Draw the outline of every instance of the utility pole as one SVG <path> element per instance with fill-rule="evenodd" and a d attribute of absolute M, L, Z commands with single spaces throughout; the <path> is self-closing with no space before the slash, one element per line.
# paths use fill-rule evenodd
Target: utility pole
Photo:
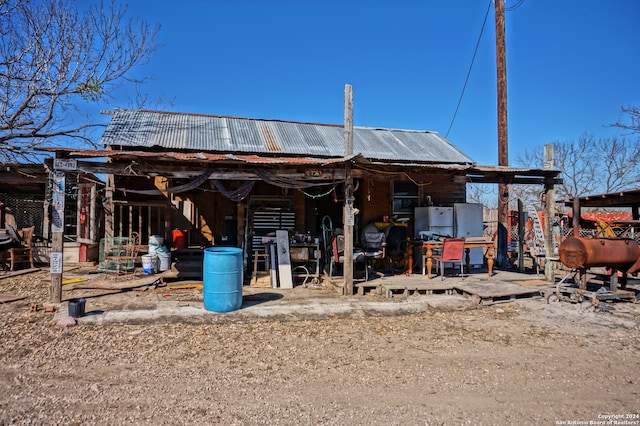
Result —
<path fill-rule="evenodd" d="M 353 180 L 351 174 L 351 168 L 350 159 L 345 162 L 344 209 L 343 213 L 344 221 L 344 233 L 345 241 L 343 271 L 344 280 L 343 295 L 353 295 L 353 237 L 354 219 L 353 196 Z M 353 94 L 351 85 L 345 83 L 344 92 L 344 156 L 349 157 L 353 155 Z"/>
<path fill-rule="evenodd" d="M 495 0 L 496 54 L 497 84 L 497 104 L 498 126 L 498 166 L 508 166 L 508 137 L 507 114 L 507 89 L 506 66 L 506 49 L 505 30 L 504 7 L 504 0 Z M 507 262 L 507 246 L 509 202 L 509 188 L 505 181 L 498 182 L 498 241 L 497 256 L 498 264 L 504 266 Z"/>

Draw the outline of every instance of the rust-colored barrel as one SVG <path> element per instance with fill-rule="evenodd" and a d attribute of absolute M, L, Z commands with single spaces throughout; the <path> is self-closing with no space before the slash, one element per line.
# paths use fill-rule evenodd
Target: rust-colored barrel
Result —
<path fill-rule="evenodd" d="M 640 259 L 640 247 L 636 241 L 631 239 L 613 238 L 591 238 L 573 237 L 565 240 L 560 244 L 559 251 L 560 260 L 567 268 L 611 267 L 622 271 L 626 271 Z"/>

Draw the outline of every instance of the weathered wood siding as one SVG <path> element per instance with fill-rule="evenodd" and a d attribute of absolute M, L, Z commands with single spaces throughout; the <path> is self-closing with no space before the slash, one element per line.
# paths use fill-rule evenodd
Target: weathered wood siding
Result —
<path fill-rule="evenodd" d="M 433 204 L 439 206 L 451 206 L 455 203 L 466 202 L 466 183 L 464 177 L 444 174 L 410 174 L 411 180 L 419 185 L 419 206 L 427 206 L 429 196 Z M 388 179 L 370 178 L 363 178 L 360 190 L 360 222 L 362 226 L 375 221 L 381 221 L 384 215 L 392 216 L 393 180 L 409 180 L 407 176 L 399 175 Z M 403 214 L 402 216 L 412 216 Z"/>

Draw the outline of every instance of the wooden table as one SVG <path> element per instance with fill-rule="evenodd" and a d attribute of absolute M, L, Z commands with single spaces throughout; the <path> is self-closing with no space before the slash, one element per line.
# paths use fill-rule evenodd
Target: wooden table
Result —
<path fill-rule="evenodd" d="M 465 259 L 465 263 L 468 271 L 470 260 L 469 252 L 471 248 L 475 248 L 479 247 L 486 248 L 486 254 L 488 269 L 488 274 L 491 278 L 493 267 L 494 244 L 493 240 L 486 239 L 482 237 L 465 238 L 465 250 L 466 254 Z M 444 242 L 440 241 L 419 241 L 415 240 L 408 243 L 409 251 L 409 256 L 408 260 L 409 264 L 409 275 L 412 275 L 413 265 L 413 246 L 417 246 L 425 250 L 426 256 L 426 270 L 428 279 L 431 279 L 433 249 L 441 248 Z M 423 264 L 423 276 L 425 269 Z"/>

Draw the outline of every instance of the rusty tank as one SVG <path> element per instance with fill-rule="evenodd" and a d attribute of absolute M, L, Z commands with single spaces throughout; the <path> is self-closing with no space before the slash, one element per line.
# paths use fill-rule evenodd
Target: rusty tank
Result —
<path fill-rule="evenodd" d="M 559 256 L 560 260 L 566 267 L 574 269 L 587 269 L 591 267 L 608 267 L 623 272 L 630 273 L 634 273 L 640 270 L 640 246 L 635 240 L 626 238 L 594 238 L 572 237 L 563 241 L 559 247 Z"/>

